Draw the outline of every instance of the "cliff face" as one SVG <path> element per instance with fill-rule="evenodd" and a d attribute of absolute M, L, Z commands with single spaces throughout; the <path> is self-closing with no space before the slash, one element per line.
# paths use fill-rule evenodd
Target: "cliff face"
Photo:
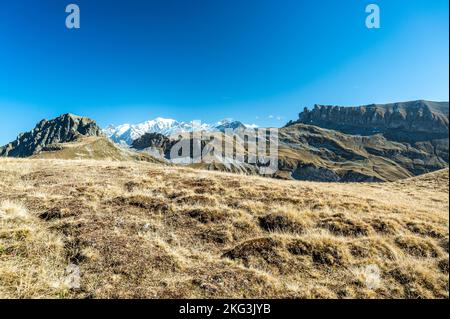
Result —
<path fill-rule="evenodd" d="M 64 114 L 59 117 L 49 121 L 45 120 L 40 121 L 32 131 L 20 134 L 16 140 L 0 148 L 0 156 L 19 157 L 27 157 L 37 153 L 47 147 L 53 144 L 69 142 L 73 141 L 82 136 L 102 136 L 102 131 L 93 120 L 85 117 L 81 117 L 70 114 Z"/>
<path fill-rule="evenodd" d="M 306 109 L 299 114 L 298 120 L 289 122 L 280 132 L 280 170 L 286 175 L 295 179 L 326 181 L 391 181 L 421 174 L 448 167 L 449 141 L 449 102 L 433 102 L 420 100 L 419 101 L 385 104 L 377 104 L 355 107 L 348 107 L 315 105 L 312 110 Z"/>
<path fill-rule="evenodd" d="M 414 134 L 426 135 L 432 138 L 442 138 L 448 135 L 448 129 L 449 121 L 448 114 L 449 106 L 448 102 L 431 102 L 430 101 L 419 101 L 385 104 L 377 104 L 355 107 L 327 106 L 321 105 L 315 105 L 312 111 L 305 108 L 303 112 L 299 114 L 299 120 L 287 124 L 289 125 L 300 123 L 312 125 L 340 131 L 351 134 L 370 135 L 378 133 L 389 133 L 393 139 L 397 139 L 396 134 L 399 139 L 403 139 L 408 132 L 414 140 Z"/>

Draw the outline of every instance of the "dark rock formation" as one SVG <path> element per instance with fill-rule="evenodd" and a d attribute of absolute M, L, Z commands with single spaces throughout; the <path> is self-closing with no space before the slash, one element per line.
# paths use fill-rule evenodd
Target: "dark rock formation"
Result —
<path fill-rule="evenodd" d="M 0 156 L 17 157 L 27 157 L 49 148 L 54 144 L 63 143 L 74 141 L 80 137 L 85 136 L 102 136 L 102 132 L 95 122 L 89 118 L 77 116 L 70 114 L 65 114 L 52 120 L 41 120 L 32 131 L 20 134 L 16 140 L 0 148 Z"/>
<path fill-rule="evenodd" d="M 448 167 L 449 159 L 449 135 L 448 126 L 449 102 L 431 102 L 419 101 L 354 107 L 323 106 L 317 105 L 310 111 L 305 108 L 297 121 L 292 121 L 280 130 L 280 170 L 285 172 L 284 176 L 302 180 L 331 181 L 390 181 L 426 173 Z"/>
<path fill-rule="evenodd" d="M 150 147 L 153 147 L 166 150 L 166 149 L 170 148 L 171 144 L 171 140 L 167 137 L 164 135 L 157 133 L 147 133 L 132 142 L 132 147 L 135 149 L 139 150 L 143 150 Z"/>
<path fill-rule="evenodd" d="M 132 145 L 131 145 L 133 149 L 141 151 L 144 150 L 149 150 L 156 151 L 156 153 L 152 152 L 150 153 L 154 155 L 158 153 L 160 157 L 167 159 L 170 157 L 170 151 L 172 147 L 177 141 L 170 138 L 162 134 L 158 133 L 145 133 L 144 135 L 137 139 L 133 141 Z"/>
<path fill-rule="evenodd" d="M 299 115 L 299 120 L 288 123 L 288 126 L 293 124 L 302 123 L 340 131 L 348 134 L 369 135 L 382 133 L 391 140 L 408 141 L 428 140 L 448 137 L 449 116 L 449 106 L 448 102 L 433 102 L 421 100 L 417 101 L 386 104 L 377 104 L 355 107 L 329 106 L 317 105 L 311 110 L 305 109 Z"/>

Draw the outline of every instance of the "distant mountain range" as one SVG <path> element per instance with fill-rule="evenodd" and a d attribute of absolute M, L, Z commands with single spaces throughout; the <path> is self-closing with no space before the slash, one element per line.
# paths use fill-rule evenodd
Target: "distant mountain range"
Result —
<path fill-rule="evenodd" d="M 340 182 L 392 181 L 417 175 L 448 167 L 449 144 L 448 131 L 448 102 L 413 101 L 408 102 L 385 104 L 375 104 L 357 107 L 327 106 L 316 105 L 312 110 L 304 109 L 297 120 L 289 122 L 285 127 L 279 129 L 278 173 L 274 177 L 289 179 Z M 157 133 L 145 134 L 133 142 L 132 148 L 147 151 L 155 156 L 159 154 L 167 159 L 170 153 L 170 148 L 180 139 L 176 136 L 167 137 Z M 253 173 L 255 168 L 235 161 L 230 165 L 197 164 L 196 167 L 209 169 Z"/>
<path fill-rule="evenodd" d="M 311 110 L 306 109 L 299 114 L 299 118 L 279 130 L 278 165 L 279 171 L 271 177 L 286 179 L 323 181 L 326 182 L 352 182 L 391 181 L 435 171 L 449 166 L 449 139 L 448 132 L 449 102 L 412 101 L 399 103 L 370 105 L 356 107 L 324 106 L 317 105 Z M 247 126 L 238 121 L 227 120 L 212 124 L 203 124 L 183 122 L 160 118 L 135 125 L 127 124 L 116 126 L 110 126 L 103 130 L 91 119 L 70 114 L 65 114 L 53 120 L 41 120 L 31 132 L 20 134 L 16 140 L 0 148 L 0 156 L 21 157 L 129 160 L 167 162 L 170 147 L 182 139 L 191 139 L 189 132 L 195 129 L 205 130 L 217 134 L 228 128 L 239 129 Z M 224 158 L 217 163 L 196 163 L 195 168 L 257 174 L 257 167 L 253 164 L 239 162 L 236 158 Z M 244 143 L 236 144 L 236 151 L 242 155 L 246 153 Z M 231 140 L 224 143 L 235 143 Z M 119 147 L 124 144 L 128 147 Z"/>
<path fill-rule="evenodd" d="M 110 125 L 103 130 L 104 134 L 115 142 L 121 144 L 132 145 L 133 141 L 138 139 L 147 133 L 157 133 L 166 136 L 171 136 L 196 130 L 213 132 L 216 131 L 223 131 L 228 128 L 232 129 L 250 127 L 257 127 L 254 125 L 249 125 L 236 121 L 230 119 L 226 119 L 213 124 L 202 123 L 198 121 L 184 122 L 180 122 L 173 119 L 168 119 L 157 117 L 157 118 L 137 124 L 123 124 L 115 126 L 114 125 Z"/>

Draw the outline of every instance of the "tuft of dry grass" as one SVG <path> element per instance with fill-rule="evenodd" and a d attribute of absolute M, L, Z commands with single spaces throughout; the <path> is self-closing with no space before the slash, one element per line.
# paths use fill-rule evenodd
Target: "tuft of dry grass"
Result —
<path fill-rule="evenodd" d="M 48 231 L 46 226 L 35 217 L 31 215 L 23 205 L 17 202 L 6 200 L 2 200 L 0 206 L 0 298 L 38 298 L 63 296 L 69 292 L 64 283 L 64 270 L 63 247 L 61 239 L 58 235 Z"/>
<path fill-rule="evenodd" d="M 285 181 L 140 162 L 34 159 L 0 159 L 0 298 L 345 298 L 448 298 L 449 223 L 448 170 L 391 183 L 322 183 Z M 80 275 L 80 288 L 67 285 L 67 266 L 78 267 Z"/>

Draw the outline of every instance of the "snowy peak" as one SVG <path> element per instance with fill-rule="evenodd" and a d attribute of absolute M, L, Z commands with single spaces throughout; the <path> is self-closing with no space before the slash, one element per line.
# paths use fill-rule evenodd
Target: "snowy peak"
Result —
<path fill-rule="evenodd" d="M 238 121 L 226 120 L 218 122 L 218 124 L 215 128 L 218 130 L 223 132 L 224 131 L 227 129 L 237 130 L 244 129 L 247 127 L 242 123 Z"/>
<path fill-rule="evenodd" d="M 122 144 L 131 145 L 136 140 L 146 133 L 158 133 L 167 136 L 188 132 L 191 132 L 195 130 L 208 131 L 223 131 L 226 129 L 243 129 L 247 127 L 255 128 L 255 125 L 245 125 L 238 121 L 234 121 L 231 119 L 225 119 L 213 124 L 202 123 L 201 121 L 180 122 L 173 119 L 169 119 L 158 117 L 157 118 L 137 124 L 129 124 L 127 123 L 116 126 L 110 125 L 103 130 L 104 134 L 112 139 L 114 142 Z"/>

